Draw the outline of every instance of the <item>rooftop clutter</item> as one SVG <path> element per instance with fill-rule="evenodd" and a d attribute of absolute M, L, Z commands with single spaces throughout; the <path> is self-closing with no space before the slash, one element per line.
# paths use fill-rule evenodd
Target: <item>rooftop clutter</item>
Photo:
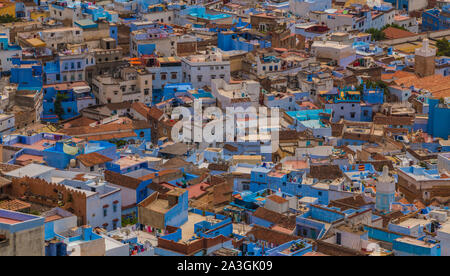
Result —
<path fill-rule="evenodd" d="M 397 4 L 354 1 L 270 1 L 256 5 L 242 1 L 221 2 L 211 1 L 170 2 L 159 0 L 87 2 L 61 0 L 54 2 L 23 3 L 4 1 L 0 5 L 2 25 L 0 31 L 0 255 L 92 256 L 201 256 L 318 256 L 329 255 L 371 256 L 450 255 L 449 232 L 450 176 L 449 49 L 448 6 L 437 3 L 402 3 L 401 10 Z"/>

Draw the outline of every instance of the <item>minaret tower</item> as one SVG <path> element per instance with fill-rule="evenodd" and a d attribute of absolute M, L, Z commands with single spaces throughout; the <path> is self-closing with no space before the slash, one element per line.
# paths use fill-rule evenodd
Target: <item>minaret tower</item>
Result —
<path fill-rule="evenodd" d="M 384 165 L 382 175 L 377 179 L 376 190 L 376 209 L 379 211 L 388 212 L 391 210 L 391 206 L 395 199 L 395 181 L 393 177 L 389 175 L 389 170 L 387 166 Z"/>
<path fill-rule="evenodd" d="M 415 71 L 420 77 L 424 77 L 432 75 L 436 74 L 435 73 L 435 65 L 436 49 L 434 48 L 429 47 L 429 40 L 426 38 L 423 39 L 422 47 L 415 50 L 415 61 L 414 68 L 415 66 Z"/>

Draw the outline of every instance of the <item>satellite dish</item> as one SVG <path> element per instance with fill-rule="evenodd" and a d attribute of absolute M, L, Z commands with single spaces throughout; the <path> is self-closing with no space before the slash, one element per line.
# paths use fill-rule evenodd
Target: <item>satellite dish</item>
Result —
<path fill-rule="evenodd" d="M 149 242 L 151 241 L 146 240 L 144 243 L 144 248 L 148 249 L 153 247 L 151 243 Z"/>

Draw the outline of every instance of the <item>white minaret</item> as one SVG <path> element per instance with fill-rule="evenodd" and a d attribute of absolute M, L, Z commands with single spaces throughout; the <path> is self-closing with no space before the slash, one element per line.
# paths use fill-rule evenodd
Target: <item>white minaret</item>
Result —
<path fill-rule="evenodd" d="M 422 43 L 422 47 L 416 49 L 415 52 L 415 71 L 420 77 L 424 77 L 428 76 L 436 74 L 435 73 L 435 63 L 436 49 L 429 46 L 429 40 L 426 38 L 424 38 Z"/>
<path fill-rule="evenodd" d="M 389 175 L 389 170 L 387 166 L 383 166 L 383 171 L 381 175 L 377 180 L 376 189 L 376 209 L 380 211 L 387 211 L 387 212 L 391 210 L 391 205 L 395 199 L 395 179 Z"/>

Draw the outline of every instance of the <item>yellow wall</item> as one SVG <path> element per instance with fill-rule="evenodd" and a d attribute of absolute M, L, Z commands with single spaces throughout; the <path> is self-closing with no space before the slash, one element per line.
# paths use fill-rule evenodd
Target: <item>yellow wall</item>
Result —
<path fill-rule="evenodd" d="M 36 20 L 41 18 L 42 17 L 44 18 L 49 17 L 49 13 L 47 12 L 31 12 L 30 17 L 32 20 Z"/>
<path fill-rule="evenodd" d="M 16 17 L 16 11 L 15 13 L 16 8 L 15 7 L 15 3 L 3 2 L 0 1 L 0 4 L 3 4 L 4 6 L 5 7 L 0 7 L 0 15 L 4 15 L 8 14 L 14 17 Z"/>

